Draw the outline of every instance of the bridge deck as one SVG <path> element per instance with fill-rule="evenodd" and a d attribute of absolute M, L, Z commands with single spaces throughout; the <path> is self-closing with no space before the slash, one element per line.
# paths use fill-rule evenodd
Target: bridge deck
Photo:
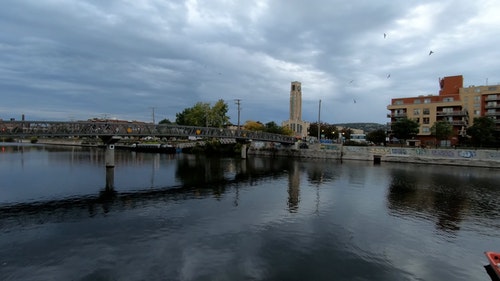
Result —
<path fill-rule="evenodd" d="M 287 144 L 292 144 L 296 141 L 294 137 L 284 135 L 255 131 L 229 129 L 225 128 L 200 127 L 145 123 L 137 122 L 100 122 L 82 121 L 68 122 L 46 121 L 0 121 L 0 138 L 11 137 L 97 137 L 121 136 L 122 137 L 144 137 L 148 136 L 163 137 L 188 137 L 192 136 L 197 137 L 230 138 L 236 139 L 277 142 Z"/>

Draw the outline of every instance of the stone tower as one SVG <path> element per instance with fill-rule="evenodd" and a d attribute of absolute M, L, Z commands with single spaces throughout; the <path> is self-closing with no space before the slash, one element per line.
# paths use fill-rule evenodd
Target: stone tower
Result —
<path fill-rule="evenodd" d="M 290 96 L 289 120 L 282 122 L 282 127 L 287 127 L 294 132 L 295 138 L 303 138 L 307 136 L 309 127 L 309 123 L 302 120 L 302 91 L 301 82 L 296 81 L 292 82 L 291 81 Z"/>

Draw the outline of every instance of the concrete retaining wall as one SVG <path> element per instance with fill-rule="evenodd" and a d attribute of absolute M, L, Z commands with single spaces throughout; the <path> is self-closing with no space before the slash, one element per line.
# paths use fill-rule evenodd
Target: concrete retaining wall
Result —
<path fill-rule="evenodd" d="M 307 149 L 289 148 L 281 148 L 251 147 L 247 154 L 251 155 L 276 156 L 306 158 L 313 158 L 373 161 L 377 158 L 382 162 L 421 163 L 428 164 L 435 164 L 500 168 L 500 150 L 456 149 L 438 149 L 418 148 L 396 147 L 364 146 L 343 146 L 339 144 L 314 144 Z"/>

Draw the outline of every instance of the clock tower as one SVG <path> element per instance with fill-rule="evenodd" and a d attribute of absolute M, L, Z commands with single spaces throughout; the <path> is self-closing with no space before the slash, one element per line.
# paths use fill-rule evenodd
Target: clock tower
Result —
<path fill-rule="evenodd" d="M 290 95 L 289 120 L 282 122 L 282 126 L 287 127 L 295 133 L 295 138 L 303 138 L 307 136 L 309 126 L 309 122 L 302 121 L 302 91 L 301 82 L 295 81 L 291 82 Z"/>
<path fill-rule="evenodd" d="M 301 120 L 302 96 L 301 87 L 301 83 L 296 81 L 291 83 L 290 98 L 290 113 L 289 120 Z"/>

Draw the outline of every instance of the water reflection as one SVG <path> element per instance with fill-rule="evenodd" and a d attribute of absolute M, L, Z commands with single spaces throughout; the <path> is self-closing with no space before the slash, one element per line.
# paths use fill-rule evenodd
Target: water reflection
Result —
<path fill-rule="evenodd" d="M 479 261 L 483 250 L 498 242 L 497 234 L 500 227 L 498 177 L 495 170 L 452 167 L 391 164 L 374 165 L 368 162 L 350 162 L 257 158 L 241 159 L 180 155 L 144 154 L 117 150 L 116 186 L 114 190 L 103 189 L 103 150 L 71 148 L 40 154 L 38 148 L 24 151 L 25 167 L 18 166 L 19 152 L 1 154 L 0 176 L 7 179 L 10 189 L 0 185 L 0 273 L 14 281 L 32 278 L 34 271 L 39 279 L 70 279 L 75 275 L 86 280 L 111 278 L 122 280 L 141 280 L 145 278 L 156 280 L 308 280 L 477 280 L 485 272 Z M 27 181 L 10 183 L 14 177 L 29 177 Z M 72 172 L 66 169 L 73 162 L 81 161 Z"/>
<path fill-rule="evenodd" d="M 113 211 L 121 211 L 159 202 L 164 202 L 209 197 L 221 198 L 228 189 L 236 190 L 235 206 L 238 205 L 239 187 L 244 186 L 254 186 L 261 182 L 284 175 L 288 172 L 292 179 L 298 177 L 297 163 L 293 164 L 295 168 L 290 170 L 290 162 L 283 159 L 276 159 L 272 161 L 256 158 L 249 160 L 226 158 L 207 158 L 203 156 L 185 155 L 178 157 L 175 177 L 182 183 L 179 185 L 135 190 L 127 192 L 115 189 L 103 188 L 95 194 L 89 194 L 78 196 L 71 196 L 67 198 L 8 204 L 0 204 L 0 227 L 12 224 L 46 223 L 52 221 L 74 220 L 87 216 L 93 217 L 99 215 L 104 215 Z M 130 159 L 121 154 L 120 161 L 129 165 L 144 161 L 144 155 L 131 155 Z M 151 154 L 146 157 L 152 157 L 152 171 L 156 170 L 160 165 L 158 161 L 159 155 Z M 298 204 L 298 197 L 293 190 L 290 195 Z M 298 190 L 300 182 L 298 180 L 294 185 L 293 189 Z M 155 173 L 151 172 L 151 181 L 154 181 Z"/>
<path fill-rule="evenodd" d="M 442 170 L 432 166 L 426 166 L 412 165 L 412 166 L 396 168 L 391 170 L 391 179 L 388 196 L 388 207 L 391 214 L 401 216 L 416 216 L 435 221 L 436 229 L 452 233 L 460 230 L 461 223 L 466 216 L 496 216 L 500 215 L 498 195 L 500 195 L 498 188 L 493 188 L 498 180 L 495 170 L 483 169 L 475 169 L 476 174 L 471 174 L 467 167 L 447 167 L 448 171 L 445 175 Z M 476 188 L 479 181 L 483 184 L 481 188 Z M 488 194 L 489 199 L 484 198 L 484 194 Z"/>

